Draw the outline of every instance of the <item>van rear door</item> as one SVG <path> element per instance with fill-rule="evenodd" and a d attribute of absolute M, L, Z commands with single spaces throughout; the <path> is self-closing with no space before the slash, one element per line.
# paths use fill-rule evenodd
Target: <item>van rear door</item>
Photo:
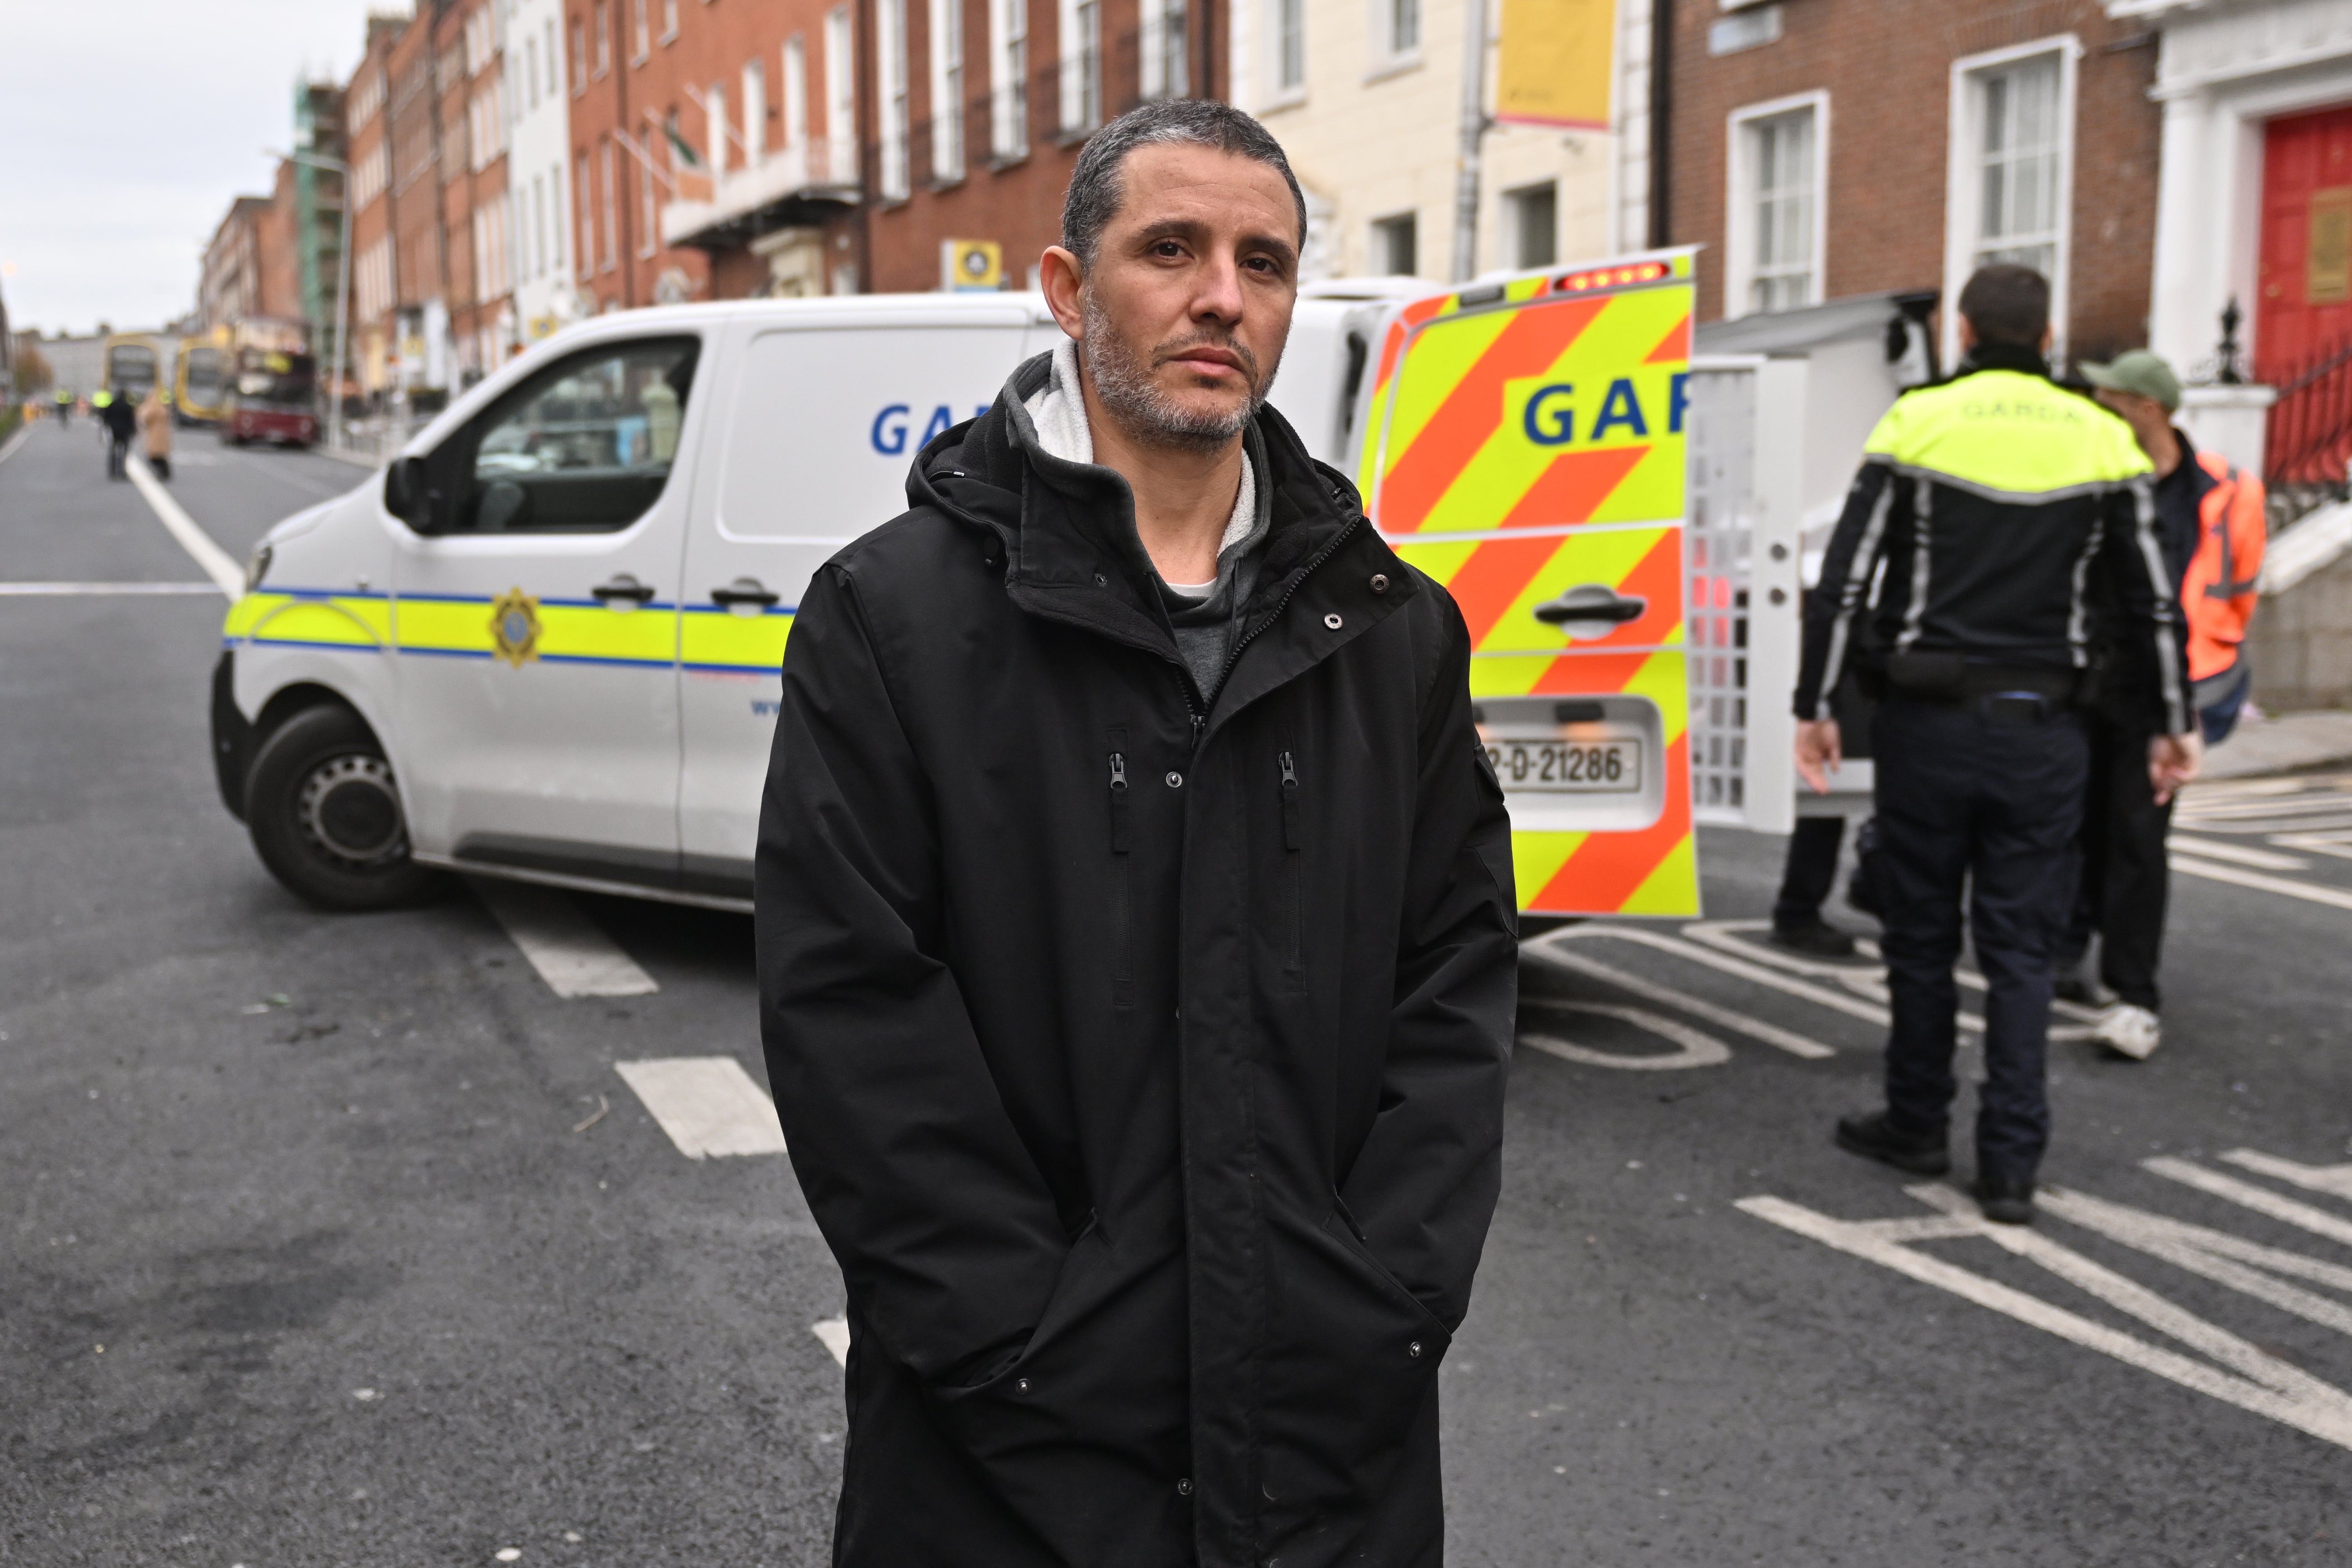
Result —
<path fill-rule="evenodd" d="M 1690 787 L 1684 598 L 1685 411 L 1692 311 L 1692 254 L 1684 250 L 1510 278 L 1409 303 L 1390 318 L 1360 420 L 1359 482 L 1373 522 L 1403 558 L 1447 586 L 1468 623 L 1475 652 L 1471 680 L 1483 733 L 1511 810 L 1519 896 L 1528 912 L 1556 915 L 1696 915 L 1699 908 Z"/>
<path fill-rule="evenodd" d="M 1024 355 L 1060 336 L 1049 324 L 1039 332 L 1026 300 L 975 306 L 961 302 L 934 315 L 891 311 L 745 322 L 729 350 L 719 424 L 689 533 L 680 599 L 683 762 L 678 816 L 688 886 L 699 892 L 748 897 L 761 798 L 769 762 L 783 648 L 801 597 L 816 569 L 850 540 L 907 510 L 906 478 L 914 456 L 930 437 L 986 410 Z"/>

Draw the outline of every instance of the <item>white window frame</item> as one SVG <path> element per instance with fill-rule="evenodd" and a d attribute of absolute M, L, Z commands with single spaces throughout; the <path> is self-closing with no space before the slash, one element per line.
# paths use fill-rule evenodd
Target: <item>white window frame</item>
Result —
<path fill-rule="evenodd" d="M 1065 139 L 1090 133 L 1103 123 L 1102 59 L 1104 47 L 1102 0 L 1058 0 L 1057 130 Z M 1090 46 L 1083 40 L 1088 23 L 1095 34 Z"/>
<path fill-rule="evenodd" d="M 1304 101 L 1307 92 L 1307 78 L 1311 57 L 1307 42 L 1311 25 L 1308 0 L 1264 0 L 1263 14 L 1266 26 L 1264 49 L 1266 91 L 1262 99 L 1265 109 L 1284 108 Z M 1294 14 L 1297 24 L 1297 80 L 1285 81 L 1285 10 Z"/>
<path fill-rule="evenodd" d="M 964 107 L 966 74 L 962 0 L 929 0 L 929 91 L 931 111 L 931 178 L 934 183 L 951 183 L 964 178 L 966 161 Z"/>
<path fill-rule="evenodd" d="M 2082 47 L 2078 35 L 2068 33 L 1955 59 L 1950 67 L 1946 214 L 1946 237 L 1941 339 L 1944 363 L 1956 363 L 1959 358 L 1958 298 L 1972 270 L 1981 216 L 1984 78 L 1999 68 L 2040 56 L 2055 55 L 2059 62 L 2057 221 L 2051 291 L 2052 364 L 2064 364 L 2069 308 L 2075 159 L 2079 141 L 2077 80 Z"/>
<path fill-rule="evenodd" d="M 1377 277 L 1392 276 L 1417 277 L 1422 257 L 1418 209 L 1407 209 L 1376 215 L 1370 219 L 1367 227 L 1367 274 Z M 1391 246 L 1388 236 L 1397 225 L 1410 223 L 1412 228 L 1414 252 L 1411 267 L 1402 273 L 1391 271 Z"/>
<path fill-rule="evenodd" d="M 705 112 L 707 145 L 701 150 L 713 184 L 725 178 L 730 166 L 729 144 L 731 134 L 728 89 L 724 82 L 713 82 L 701 101 Z"/>
<path fill-rule="evenodd" d="M 826 147 L 824 157 L 827 182 L 837 184 L 856 183 L 860 177 L 855 118 L 856 96 L 854 30 L 850 8 L 845 4 L 828 11 L 825 23 Z"/>
<path fill-rule="evenodd" d="M 1029 0 L 990 0 L 991 159 L 1001 164 L 1025 157 L 1029 151 L 1028 100 Z"/>
<path fill-rule="evenodd" d="M 1756 271 L 1756 206 L 1758 182 L 1750 130 L 1759 122 L 1810 110 L 1813 117 L 1813 207 L 1811 226 L 1812 287 L 1808 305 L 1819 305 L 1827 296 L 1825 284 L 1831 99 L 1828 90 L 1814 90 L 1737 108 L 1727 116 L 1727 153 L 1725 274 L 1723 316 L 1727 319 L 1756 313 L 1751 298 Z"/>
<path fill-rule="evenodd" d="M 1559 180 L 1557 176 L 1508 188 L 1499 193 L 1507 232 L 1501 236 L 1508 248 L 1509 267 L 1516 271 L 1527 267 L 1523 258 L 1528 235 L 1527 220 L 1529 198 L 1539 191 L 1549 191 L 1552 210 L 1551 229 L 1546 236 L 1550 258 L 1536 265 L 1548 267 L 1557 265 L 1561 257 L 1559 208 Z"/>
<path fill-rule="evenodd" d="M 782 57 L 781 99 L 782 117 L 781 140 L 783 149 L 790 150 L 803 147 L 808 136 L 807 57 L 805 35 L 797 32 L 783 43 Z"/>
<path fill-rule="evenodd" d="M 1189 0 L 1139 0 L 1139 70 L 1140 97 L 1148 101 L 1189 96 L 1193 71 L 1189 30 L 1192 14 Z M 1172 31 L 1180 45 L 1172 57 L 1168 46 Z"/>
<path fill-rule="evenodd" d="M 906 0 L 876 0 L 874 16 L 877 60 L 878 163 L 877 184 L 879 197 L 886 202 L 905 201 L 910 194 L 909 150 L 910 133 L 905 16 Z"/>
<path fill-rule="evenodd" d="M 763 57 L 756 56 L 746 61 L 740 70 L 742 135 L 739 141 L 746 168 L 757 168 L 764 162 L 766 148 L 765 122 L 770 100 L 766 63 Z"/>
<path fill-rule="evenodd" d="M 1422 64 L 1429 20 L 1427 0 L 1369 0 L 1367 37 L 1370 47 L 1366 78 L 1373 79 Z M 1399 7 L 1410 5 L 1413 13 L 1415 36 L 1410 43 L 1400 43 L 1396 23 Z"/>
<path fill-rule="evenodd" d="M 567 228 L 564 211 L 565 185 L 563 162 L 560 159 L 550 164 L 547 178 L 551 209 L 553 220 L 551 227 L 552 247 L 552 269 L 559 275 L 564 272 Z"/>

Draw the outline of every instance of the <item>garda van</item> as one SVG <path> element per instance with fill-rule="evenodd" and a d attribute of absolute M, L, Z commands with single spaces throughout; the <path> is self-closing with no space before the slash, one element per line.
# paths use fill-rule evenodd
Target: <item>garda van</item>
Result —
<path fill-rule="evenodd" d="M 356 490 L 281 522 L 255 550 L 214 679 L 213 739 L 220 790 L 274 875 L 316 904 L 362 909 L 402 901 L 438 870 L 745 910 L 782 652 L 799 597 L 818 566 L 854 537 L 903 511 L 906 470 L 927 440 L 986 409 L 1014 366 L 1062 336 L 1037 296 L 939 294 L 664 307 L 603 317 L 551 338 L 459 399 Z M 1513 810 L 1524 904 L 1545 913 L 1696 913 L 1680 645 L 1681 359 L 1688 357 L 1689 253 L 1673 251 L 1599 268 L 1549 269 L 1450 291 L 1418 279 L 1314 286 L 1302 298 L 1274 398 L 1319 456 L 1358 477 L 1376 527 L 1462 602 L 1478 646 L 1473 693 Z"/>

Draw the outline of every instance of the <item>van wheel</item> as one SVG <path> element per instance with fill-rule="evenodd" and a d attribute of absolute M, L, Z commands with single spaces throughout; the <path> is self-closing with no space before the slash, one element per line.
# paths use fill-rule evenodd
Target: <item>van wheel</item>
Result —
<path fill-rule="evenodd" d="M 271 873 L 298 896 L 320 908 L 342 911 L 378 910 L 413 901 L 431 885 L 435 873 L 411 860 L 404 819 L 391 767 L 368 727 L 348 708 L 329 704 L 302 710 L 276 729 L 261 746 L 250 770 L 246 791 L 247 818 L 257 852 Z"/>

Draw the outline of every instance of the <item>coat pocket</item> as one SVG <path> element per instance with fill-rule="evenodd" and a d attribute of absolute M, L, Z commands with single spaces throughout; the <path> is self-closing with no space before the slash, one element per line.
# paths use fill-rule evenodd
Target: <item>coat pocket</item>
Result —
<path fill-rule="evenodd" d="M 1448 1330 L 1372 1256 L 1337 1199 L 1319 1221 L 1310 1222 L 1278 1203 L 1268 1207 L 1269 1324 L 1264 1365 L 1260 1427 L 1264 1513 L 1260 1539 L 1265 1551 L 1303 1567 L 1340 1552 L 1371 1514 L 1393 1476 L 1451 1339 Z"/>
<path fill-rule="evenodd" d="M 1054 1563 L 1173 1568 L 1189 1562 L 1190 1508 L 1174 1483 L 1187 1469 L 1184 1256 L 1179 1240 L 1134 1257 L 1109 1245 L 1097 1223 L 1075 1240 L 1030 1339 L 1018 1355 L 975 1385 L 931 1388 L 932 1410 L 996 1500 L 1049 1547 Z"/>

